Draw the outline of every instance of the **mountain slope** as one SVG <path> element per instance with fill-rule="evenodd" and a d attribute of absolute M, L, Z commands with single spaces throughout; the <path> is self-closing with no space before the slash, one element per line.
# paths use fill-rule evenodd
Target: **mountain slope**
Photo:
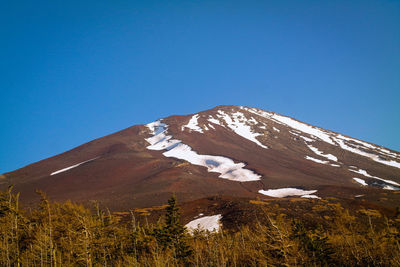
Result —
<path fill-rule="evenodd" d="M 190 115 L 169 117 L 144 125 L 136 125 L 111 135 L 97 139 L 66 152 L 6 174 L 0 181 L 0 186 L 5 187 L 11 184 L 21 193 L 23 203 L 29 204 L 38 200 L 33 190 L 38 189 L 46 192 L 52 199 L 63 201 L 69 199 L 82 202 L 97 200 L 114 210 L 121 210 L 137 207 L 147 207 L 163 204 L 173 191 L 182 202 L 218 195 L 253 198 L 258 197 L 293 195 L 294 189 L 312 192 L 307 194 L 296 191 L 298 196 L 325 197 L 333 196 L 347 198 L 353 198 L 358 195 L 374 196 L 381 192 L 393 194 L 400 188 L 400 153 L 392 150 L 303 123 L 288 117 L 259 109 L 237 106 L 219 106 L 213 109 Z M 270 191 L 278 188 L 294 188 L 292 190 Z"/>

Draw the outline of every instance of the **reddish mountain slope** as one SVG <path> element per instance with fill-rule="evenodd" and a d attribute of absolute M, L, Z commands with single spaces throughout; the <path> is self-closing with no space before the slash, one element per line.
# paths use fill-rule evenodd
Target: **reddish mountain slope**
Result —
<path fill-rule="evenodd" d="M 136 207 L 148 207 L 165 203 L 166 200 L 174 191 L 182 202 L 218 195 L 240 197 L 252 197 L 281 196 L 293 194 L 294 190 L 267 191 L 271 189 L 290 188 L 311 192 L 295 191 L 302 195 L 325 198 L 331 196 L 346 198 L 353 198 L 359 195 L 374 196 L 384 191 L 396 199 L 396 193 L 400 186 L 400 153 L 375 145 L 306 124 L 278 114 L 257 109 L 237 106 L 219 106 L 213 109 L 186 116 L 173 116 L 145 125 L 138 125 L 92 141 L 66 152 L 6 174 L 0 181 L 0 186 L 4 188 L 12 183 L 17 191 L 21 192 L 22 202 L 28 204 L 38 201 L 34 189 L 45 191 L 51 199 L 62 201 L 69 199 L 82 202 L 97 200 L 114 210 L 124 210 Z"/>

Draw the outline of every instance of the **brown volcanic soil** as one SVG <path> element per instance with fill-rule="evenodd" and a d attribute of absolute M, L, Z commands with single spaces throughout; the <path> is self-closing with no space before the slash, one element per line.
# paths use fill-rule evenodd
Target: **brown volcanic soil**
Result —
<path fill-rule="evenodd" d="M 292 129 L 244 110 L 240 110 L 244 114 L 268 125 L 257 139 L 270 148 L 265 149 L 224 127 L 214 124 L 215 130 L 210 130 L 203 133 L 180 129 L 191 119 L 192 115 L 168 117 L 163 121 L 169 125 L 168 133 L 187 144 L 200 154 L 221 155 L 247 164 L 246 168 L 262 175 L 261 181 L 245 182 L 237 182 L 219 178 L 217 173 L 207 172 L 207 168 L 190 164 L 182 160 L 163 156 L 163 151 L 156 151 L 145 149 L 149 144 L 144 140 L 150 136 L 149 130 L 143 125 L 134 126 L 113 134 L 97 139 L 61 154 L 41 161 L 12 172 L 4 174 L 5 178 L 0 178 L 0 187 L 5 188 L 12 183 L 15 192 L 21 192 L 21 200 L 24 205 L 32 205 L 40 199 L 35 192 L 36 188 L 45 192 L 51 199 L 57 201 L 71 200 L 87 204 L 94 200 L 115 211 L 127 211 L 134 208 L 147 208 L 164 204 L 174 191 L 185 207 L 186 203 L 198 203 L 198 210 L 190 204 L 184 210 L 185 216 L 193 218 L 196 213 L 211 203 L 206 198 L 233 198 L 242 203 L 241 199 L 269 198 L 256 193 L 261 189 L 292 187 L 318 190 L 317 195 L 323 198 L 334 197 L 349 202 L 363 202 L 373 203 L 384 209 L 392 209 L 400 204 L 400 195 L 394 192 L 371 187 L 362 187 L 351 179 L 360 176 L 348 170 L 348 166 L 353 165 L 366 170 L 372 175 L 400 182 L 400 169 L 383 165 L 364 157 L 343 150 L 339 147 L 317 140 L 312 144 L 326 153 L 332 153 L 340 159 L 341 167 L 333 167 L 306 160 L 305 155 L 316 157 L 307 147 L 301 139 L 291 133 Z M 208 116 L 216 116 L 218 109 L 228 113 L 239 110 L 236 106 L 221 106 L 199 113 L 199 125 L 205 124 Z M 52 172 L 86 161 L 94 159 L 69 170 L 52 176 Z M 229 210 L 221 201 L 216 207 Z M 231 204 L 241 210 L 247 208 L 238 204 Z M 354 195 L 365 195 L 361 199 L 354 200 Z M 281 132 L 273 131 L 272 127 L 278 128 Z"/>
<path fill-rule="evenodd" d="M 95 140 L 64 153 L 28 166 L 7 174 L 1 185 L 4 188 L 10 184 L 14 185 L 14 191 L 21 192 L 21 202 L 27 205 L 35 204 L 40 197 L 35 193 L 36 189 L 43 191 L 54 201 L 65 201 L 69 199 L 80 202 L 87 203 L 96 200 L 113 210 L 127 210 L 134 207 L 147 207 L 164 203 L 170 196 L 172 192 L 176 192 L 179 198 L 185 200 L 192 200 L 206 196 L 224 193 L 234 195 L 249 196 L 255 194 L 249 192 L 243 184 L 223 179 L 219 179 L 217 173 L 210 173 L 203 167 L 192 165 L 181 160 L 163 157 L 162 151 L 153 151 L 145 149 L 148 144 L 144 139 L 149 136 L 147 128 L 143 126 L 134 126 L 117 133 Z M 88 160 L 93 158 L 97 158 L 65 172 L 50 176 L 51 172 Z"/>

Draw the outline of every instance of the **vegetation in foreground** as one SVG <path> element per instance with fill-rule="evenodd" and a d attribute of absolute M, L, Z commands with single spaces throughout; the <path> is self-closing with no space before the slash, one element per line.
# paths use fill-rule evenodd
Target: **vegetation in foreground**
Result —
<path fill-rule="evenodd" d="M 80 205 L 69 202 L 63 203 L 50 203 L 43 193 L 41 202 L 35 209 L 24 210 L 19 207 L 17 194 L 12 194 L 11 189 L 0 193 L 0 266 L 400 266 L 400 221 L 395 218 L 382 220 L 379 224 L 375 224 L 371 214 L 366 213 L 368 223 L 363 222 L 338 205 L 330 205 L 331 215 L 326 225 L 311 229 L 307 229 L 302 221 L 288 218 L 264 208 L 264 216 L 260 218 L 251 226 L 241 226 L 238 231 L 214 233 L 198 231 L 190 236 L 179 220 L 179 211 L 175 197 L 171 197 L 167 205 L 165 218 L 156 224 L 139 225 L 132 214 L 130 222 L 122 222 L 119 217 L 102 211 L 97 207 L 92 211 Z"/>

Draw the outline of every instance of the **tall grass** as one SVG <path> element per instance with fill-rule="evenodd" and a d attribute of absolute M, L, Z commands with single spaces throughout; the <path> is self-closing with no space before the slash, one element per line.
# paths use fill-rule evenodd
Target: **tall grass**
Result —
<path fill-rule="evenodd" d="M 160 229 L 166 229 L 163 220 L 156 224 L 139 225 L 132 214 L 131 220 L 122 222 L 119 217 L 100 210 L 97 206 L 91 211 L 83 206 L 69 202 L 61 203 L 50 203 L 43 193 L 40 205 L 29 211 L 19 208 L 18 197 L 9 190 L 0 193 L 0 266 L 184 266 L 400 266 L 400 227 L 399 218 L 383 219 L 384 223 L 376 224 L 372 219 L 366 224 L 341 207 L 333 206 L 330 218 L 324 226 L 308 229 L 301 220 L 284 216 L 269 209 L 251 225 L 243 225 L 236 231 L 222 231 L 218 233 L 195 231 L 193 235 L 184 234 L 185 241 L 191 252 L 178 257 L 176 245 L 165 245 L 165 238 L 160 238 Z"/>

